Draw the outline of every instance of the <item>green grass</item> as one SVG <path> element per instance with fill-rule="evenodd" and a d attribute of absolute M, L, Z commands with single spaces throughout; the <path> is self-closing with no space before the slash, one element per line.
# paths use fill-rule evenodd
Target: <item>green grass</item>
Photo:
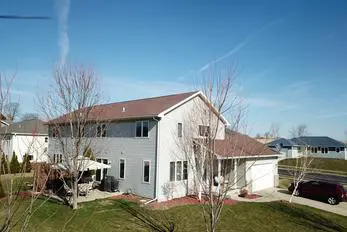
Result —
<path fill-rule="evenodd" d="M 280 188 L 287 189 L 289 185 L 293 182 L 292 178 L 280 178 L 279 180 L 278 187 Z"/>
<path fill-rule="evenodd" d="M 347 160 L 338 159 L 322 158 L 314 158 L 309 168 L 313 169 L 317 169 L 330 171 L 346 173 L 347 175 Z M 279 165 L 293 166 L 293 168 L 296 164 L 296 159 L 284 159 L 286 160 L 281 160 L 279 163 Z"/>
<path fill-rule="evenodd" d="M 290 205 L 284 202 L 272 202 L 268 203 L 240 203 L 233 206 L 225 206 L 218 229 L 218 231 L 243 231 L 247 232 L 264 231 L 298 231 L 302 232 L 317 231 L 347 231 L 347 218 L 305 206 L 297 205 Z M 29 231 L 62 231 L 64 227 L 66 231 L 82 232 L 95 231 L 100 231 L 104 232 L 113 231 L 149 231 L 143 227 L 139 221 L 125 212 L 122 208 L 119 200 L 101 200 L 82 204 L 80 208 L 76 212 L 66 206 L 51 202 L 45 203 L 33 216 L 29 227 Z M 181 206 L 165 210 L 158 210 L 154 212 L 160 219 L 167 218 L 175 222 L 176 231 L 204 231 L 203 219 L 201 215 L 201 206 Z M 14 232 L 20 229 L 15 227 Z M 37 204 L 42 203 L 41 199 Z"/>

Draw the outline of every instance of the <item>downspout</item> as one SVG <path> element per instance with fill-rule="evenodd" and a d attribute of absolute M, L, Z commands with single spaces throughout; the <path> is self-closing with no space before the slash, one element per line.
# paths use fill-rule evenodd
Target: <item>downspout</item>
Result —
<path fill-rule="evenodd" d="M 157 123 L 156 130 L 156 139 L 155 156 L 156 161 L 155 178 L 154 186 L 155 194 L 154 199 L 151 200 L 145 203 L 145 205 L 153 202 L 157 200 L 158 196 L 158 187 L 159 171 L 158 173 L 159 165 L 159 154 L 158 154 L 160 150 L 159 148 L 160 144 L 160 139 L 159 141 L 160 135 L 160 127 L 159 129 L 160 121 L 160 116 L 158 120 L 156 117 L 153 117 L 153 121 L 154 119 Z"/>

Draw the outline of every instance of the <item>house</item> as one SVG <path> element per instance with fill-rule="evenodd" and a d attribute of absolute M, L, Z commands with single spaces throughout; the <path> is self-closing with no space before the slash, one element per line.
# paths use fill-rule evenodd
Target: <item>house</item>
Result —
<path fill-rule="evenodd" d="M 201 91 L 192 92 L 107 104 L 95 106 L 89 117 L 91 123 L 98 119 L 106 124 L 99 124 L 96 129 L 95 138 L 91 141 L 90 146 L 95 153 L 98 162 L 110 164 L 113 168 L 101 170 L 96 173 L 96 180 L 101 180 L 106 175 L 111 175 L 119 179 L 119 187 L 121 192 L 131 192 L 141 196 L 155 199 L 159 201 L 164 201 L 171 198 L 181 197 L 196 191 L 194 183 L 194 173 L 177 142 L 183 139 L 182 135 L 187 127 L 186 115 L 198 107 L 202 107 L 206 111 L 212 106 Z M 240 188 L 246 187 L 253 191 L 257 191 L 275 186 L 277 174 L 277 153 L 266 146 L 247 136 L 226 129 L 229 124 L 223 116 L 215 114 L 216 128 L 216 143 L 218 150 L 216 157 L 216 175 L 220 176 L 221 172 L 233 177 L 234 185 Z M 48 152 L 50 157 L 61 157 L 61 150 L 55 135 L 54 125 L 49 124 L 49 132 L 50 140 Z M 195 138 L 202 138 L 212 125 L 203 125 L 197 119 L 188 123 Z M 227 170 L 221 170 L 221 167 L 227 167 Z M 62 116 L 63 123 L 66 116 Z M 56 119 L 52 121 L 60 121 Z"/>
<path fill-rule="evenodd" d="M 347 146 L 341 142 L 326 136 L 303 136 L 290 139 L 280 138 L 268 144 L 269 147 L 272 148 L 277 149 L 280 153 L 284 155 L 288 158 L 296 158 L 302 156 L 304 149 L 307 149 L 309 153 L 308 154 L 315 157 L 344 159 L 347 160 Z"/>
<path fill-rule="evenodd" d="M 29 154 L 29 159 L 34 162 L 47 162 L 48 136 L 48 129 L 42 120 L 36 119 L 32 119 L 30 120 L 26 120 L 19 122 L 12 123 L 7 126 L 0 127 L 1 140 L 1 145 L 3 149 L 4 153 L 8 158 L 10 160 L 14 152 L 17 156 L 19 162 L 23 162 L 23 158 L 25 154 Z"/>

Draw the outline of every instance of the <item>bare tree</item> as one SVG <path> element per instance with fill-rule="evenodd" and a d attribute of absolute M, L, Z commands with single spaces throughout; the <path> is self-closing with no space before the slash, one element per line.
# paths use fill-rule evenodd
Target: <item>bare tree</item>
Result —
<path fill-rule="evenodd" d="M 13 143 L 11 143 L 11 136 L 8 132 L 8 128 L 12 124 L 4 124 L 1 129 L 0 142 L 0 175 L 1 191 L 4 194 L 1 206 L 1 213 L 2 215 L 0 223 L 0 231 L 5 231 L 3 232 L 11 231 L 16 227 L 20 227 L 21 231 L 26 231 L 26 229 L 30 220 L 32 213 L 40 207 L 34 207 L 34 203 L 42 192 L 42 189 L 37 186 L 36 182 L 37 172 L 34 170 L 33 174 L 29 173 L 25 173 L 27 169 L 25 161 L 20 166 L 20 170 L 15 170 L 19 173 L 11 174 L 13 171 L 8 158 L 12 156 Z M 0 73 L 0 108 L 1 114 L 10 115 L 10 119 L 14 119 L 18 112 L 18 108 L 19 104 L 14 104 L 10 102 L 11 85 L 16 76 L 14 75 L 8 78 L 6 75 Z M 28 142 L 25 150 L 21 155 L 37 152 L 38 147 L 35 143 L 37 137 L 35 133 L 32 134 L 33 139 Z M 32 187 L 31 191 L 27 191 L 26 181 L 31 177 L 30 183 Z M 29 197 L 29 204 L 23 204 L 23 195 Z"/>
<path fill-rule="evenodd" d="M 246 187 L 247 183 L 241 183 L 240 180 L 244 177 L 250 166 L 238 172 L 234 168 L 238 163 L 245 162 L 243 149 L 251 144 L 247 144 L 252 138 L 244 137 L 238 131 L 243 128 L 242 120 L 243 109 L 241 100 L 232 92 L 233 80 L 233 72 L 221 70 L 217 71 L 215 70 L 203 78 L 201 86 L 203 94 L 201 98 L 194 99 L 194 106 L 190 111 L 185 113 L 183 132 L 181 138 L 177 138 L 178 153 L 183 154 L 188 162 L 190 172 L 193 176 L 193 188 L 192 192 L 196 193 L 199 200 L 203 202 L 202 213 L 204 218 L 207 231 L 216 231 L 225 200 L 229 197 L 232 192 L 240 189 Z M 226 120 L 226 115 L 230 120 Z"/>
<path fill-rule="evenodd" d="M 312 149 L 316 149 L 318 148 L 313 148 L 307 145 L 301 138 L 302 136 L 306 136 L 308 133 L 307 127 L 305 124 L 301 124 L 296 127 L 293 127 L 291 131 L 292 137 L 294 137 L 294 141 L 297 145 L 298 152 L 298 156 L 295 160 L 295 166 L 292 171 L 294 189 L 289 200 L 290 204 L 292 202 L 293 198 L 293 196 L 298 196 L 301 194 L 298 189 L 299 184 L 304 180 L 308 169 L 310 168 L 312 161 L 313 163 L 314 158 L 312 155 Z"/>
<path fill-rule="evenodd" d="M 269 134 L 270 137 L 275 139 L 279 137 L 280 125 L 276 123 L 272 123 L 270 127 Z"/>
<path fill-rule="evenodd" d="M 19 115 L 20 109 L 20 104 L 17 102 L 9 102 L 4 105 L 3 114 L 6 116 L 7 120 L 11 121 L 11 122 L 15 120 Z"/>
<path fill-rule="evenodd" d="M 52 139 L 50 144 L 49 153 L 54 162 L 62 162 L 65 167 L 64 173 L 71 178 L 71 186 L 65 182 L 66 178 L 62 178 L 66 186 L 70 187 L 72 191 L 72 198 L 70 203 L 73 209 L 77 209 L 78 187 L 78 182 L 82 176 L 85 166 L 83 155 L 92 145 L 92 141 L 96 136 L 101 137 L 106 133 L 106 125 L 99 122 L 100 109 L 94 106 L 100 101 L 97 77 L 93 70 L 84 66 L 80 65 L 75 66 L 71 65 L 57 65 L 53 73 L 53 83 L 47 96 L 41 99 L 40 104 L 43 112 L 49 123 L 49 132 Z M 62 160 L 52 155 L 54 154 L 62 154 Z"/>
<path fill-rule="evenodd" d="M 22 121 L 27 120 L 38 119 L 39 117 L 38 113 L 25 113 L 25 114 L 21 116 L 21 120 L 24 120 Z"/>

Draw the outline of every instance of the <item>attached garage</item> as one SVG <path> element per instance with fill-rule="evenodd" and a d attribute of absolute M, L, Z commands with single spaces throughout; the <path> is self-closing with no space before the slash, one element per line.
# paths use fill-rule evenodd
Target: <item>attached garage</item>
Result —
<path fill-rule="evenodd" d="M 254 192 L 269 188 L 271 188 L 275 187 L 274 184 L 274 170 L 274 165 L 271 161 L 270 163 L 261 163 L 259 164 L 255 163 L 251 168 L 251 188 L 252 192 Z"/>

